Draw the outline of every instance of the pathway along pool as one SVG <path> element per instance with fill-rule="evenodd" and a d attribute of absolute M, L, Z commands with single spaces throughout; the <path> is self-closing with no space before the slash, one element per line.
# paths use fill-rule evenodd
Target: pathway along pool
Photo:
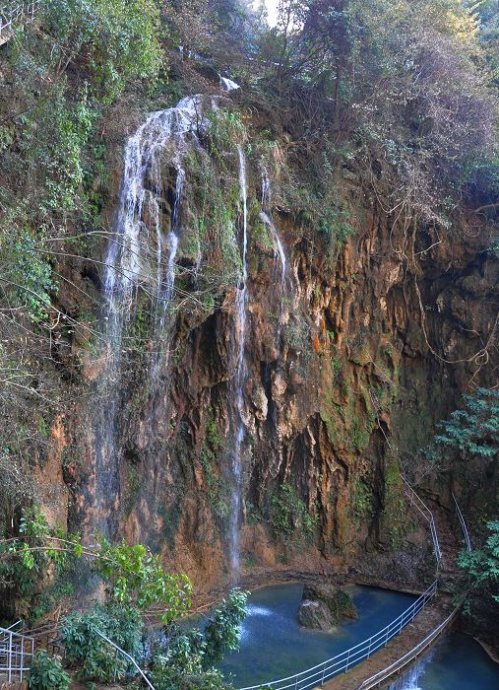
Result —
<path fill-rule="evenodd" d="M 332 633 L 313 632 L 300 627 L 296 620 L 303 589 L 301 583 L 267 587 L 252 593 L 248 602 L 249 614 L 243 626 L 240 652 L 227 655 L 221 667 L 225 674 L 230 675 L 236 688 L 266 682 L 295 674 L 315 665 L 361 642 L 383 628 L 410 606 L 417 597 L 373 588 L 352 586 L 344 588 L 350 592 L 359 614 L 358 620 L 343 623 Z"/>
<path fill-rule="evenodd" d="M 412 669 L 399 680 L 390 686 L 389 690 L 497 690 L 499 686 L 499 666 L 492 661 L 477 642 L 470 637 L 459 633 L 452 633 L 446 637 L 425 657 Z"/>

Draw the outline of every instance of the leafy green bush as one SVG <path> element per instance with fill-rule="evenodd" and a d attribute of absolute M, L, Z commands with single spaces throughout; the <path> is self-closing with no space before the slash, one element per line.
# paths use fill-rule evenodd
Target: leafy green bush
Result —
<path fill-rule="evenodd" d="M 240 627 L 247 614 L 246 604 L 249 593 L 234 589 L 220 607 L 216 609 L 205 630 L 205 649 L 202 661 L 203 668 L 207 669 L 221 661 L 226 651 L 235 651 L 239 649 L 241 629 Z"/>
<path fill-rule="evenodd" d="M 442 448 L 458 450 L 471 456 L 490 458 L 496 457 L 499 452 L 499 390 L 479 388 L 475 393 L 464 397 L 464 408 L 453 412 L 448 420 L 440 424 L 441 432 L 435 438 L 436 444 Z"/>
<path fill-rule="evenodd" d="M 124 605 L 110 605 L 106 606 L 98 606 L 86 613 L 74 612 L 63 618 L 61 626 L 61 635 L 65 648 L 68 662 L 79 668 L 82 678 L 104 682 L 109 682 L 124 678 L 129 670 L 129 664 L 123 656 L 115 653 L 115 649 L 99 636 L 98 632 L 102 633 L 138 661 L 143 655 L 142 635 L 143 625 L 140 613 L 136 608 Z"/>
<path fill-rule="evenodd" d="M 38 323 L 47 320 L 47 310 L 51 304 L 50 292 L 57 292 L 57 286 L 53 279 L 52 268 L 37 251 L 35 240 L 25 232 L 14 243 L 10 250 L 11 254 L 9 258 L 10 269 L 4 275 L 11 281 L 12 289 L 16 303 L 24 305 L 31 321 Z"/>
<path fill-rule="evenodd" d="M 110 102 L 122 93 L 127 83 L 137 79 L 153 79 L 157 76 L 163 57 L 159 39 L 159 8 L 155 0 L 47 0 L 45 22 L 55 41 L 52 51 L 52 59 L 60 71 L 80 57 L 87 61 L 93 74 L 93 82 L 101 91 L 106 101 Z"/>
<path fill-rule="evenodd" d="M 183 575 L 173 575 L 165 572 L 159 556 L 155 556 L 142 544 L 128 545 L 123 541 L 115 546 L 104 540 L 101 545 L 101 549 L 97 556 L 94 566 L 95 571 L 103 578 L 107 585 L 107 590 L 110 600 L 125 606 L 135 606 L 143 611 L 153 605 L 163 604 L 166 608 L 161 619 L 167 624 L 186 613 L 190 606 L 192 587 L 188 578 Z"/>
<path fill-rule="evenodd" d="M 49 656 L 46 651 L 39 651 L 36 655 L 32 664 L 28 681 L 29 690 L 68 690 L 70 686 L 71 680 L 70 676 L 63 670 L 60 659 L 56 657 Z"/>
<path fill-rule="evenodd" d="M 248 594 L 235 588 L 223 603 L 212 614 L 203 632 L 195 629 L 186 632 L 180 631 L 170 639 L 166 656 L 157 658 L 153 675 L 153 680 L 157 690 L 190 690 L 196 688 L 204 690 L 230 690 L 231 686 L 225 682 L 222 675 L 212 667 L 221 661 L 225 652 L 238 650 L 240 641 L 241 625 L 246 615 L 246 603 Z"/>
<path fill-rule="evenodd" d="M 0 588 L 9 590 L 9 597 L 22 599 L 30 610 L 30 617 L 35 621 L 40 602 L 38 597 L 43 580 L 49 568 L 53 573 L 52 586 L 46 589 L 40 597 L 46 602 L 52 588 L 56 589 L 64 584 L 69 588 L 70 584 L 65 579 L 75 562 L 75 555 L 72 550 L 77 544 L 78 539 L 69 536 L 71 546 L 67 549 L 61 549 L 51 541 L 51 537 L 59 538 L 65 536 L 58 530 L 52 530 L 44 517 L 36 508 L 25 510 L 17 526 L 18 536 L 4 541 L 0 541 Z M 38 601 L 38 606 L 33 604 Z"/>
<path fill-rule="evenodd" d="M 461 553 L 458 560 L 459 566 L 469 574 L 473 588 L 481 589 L 488 586 L 492 589 L 492 598 L 499 603 L 499 593 L 497 593 L 497 586 L 499 582 L 499 521 L 492 521 L 487 524 L 488 529 L 490 533 L 481 549 Z"/>
<path fill-rule="evenodd" d="M 152 675 L 153 684 L 157 690 L 233 690 L 233 686 L 225 681 L 220 671 L 213 669 L 196 674 L 185 674 L 178 670 L 167 666 L 157 666 Z"/>

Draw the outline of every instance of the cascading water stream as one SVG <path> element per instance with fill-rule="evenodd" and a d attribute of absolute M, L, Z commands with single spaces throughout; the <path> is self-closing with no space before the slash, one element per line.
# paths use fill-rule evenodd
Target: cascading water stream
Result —
<path fill-rule="evenodd" d="M 279 257 L 281 268 L 281 293 L 284 294 L 286 287 L 287 263 L 284 247 L 277 229 L 271 218 L 270 203 L 271 205 L 271 185 L 267 170 L 263 167 L 262 172 L 262 183 L 261 200 L 262 210 L 260 213 L 260 218 L 265 225 L 269 228 L 276 253 Z"/>
<path fill-rule="evenodd" d="M 240 196 L 243 211 L 242 226 L 242 272 L 241 281 L 237 291 L 236 302 L 238 338 L 238 355 L 235 382 L 236 419 L 235 446 L 232 461 L 232 468 L 233 481 L 231 501 L 230 538 L 230 561 L 233 578 L 237 578 L 239 571 L 240 563 L 239 524 L 242 503 L 243 483 L 243 474 L 242 451 L 245 433 L 244 416 L 244 386 L 247 376 L 245 357 L 248 293 L 247 283 L 248 275 L 247 252 L 248 236 L 247 181 L 246 160 L 243 148 L 238 145 Z"/>
<path fill-rule="evenodd" d="M 220 85 L 223 91 L 228 92 L 234 91 L 240 89 L 240 85 L 237 84 L 237 83 L 230 79 L 222 76 L 219 76 L 220 81 Z"/>
<path fill-rule="evenodd" d="M 187 138 L 197 141 L 197 131 L 203 123 L 201 112 L 202 103 L 200 95 L 182 99 L 176 107 L 152 113 L 127 143 L 124 156 L 124 171 L 115 233 L 108 246 L 104 283 L 105 304 L 103 316 L 103 327 L 107 348 L 108 363 L 100 384 L 100 393 L 103 403 L 95 423 L 96 452 L 95 471 L 95 502 L 97 514 L 94 518 L 94 527 L 108 537 L 113 536 L 117 519 L 120 495 L 118 431 L 120 399 L 120 376 L 126 331 L 139 285 L 147 286 L 156 299 L 155 333 L 161 330 L 166 320 L 174 289 L 175 263 L 179 239 L 180 213 L 186 173 L 182 166 L 182 155 L 188 143 Z M 162 164 L 167 146 L 172 146 L 174 156 L 172 162 L 176 171 L 175 198 L 168 232 L 162 226 L 162 209 L 165 204 L 162 177 Z"/>
<path fill-rule="evenodd" d="M 288 267 L 284 246 L 277 229 L 272 219 L 271 204 L 271 195 L 272 191 L 271 184 L 267 169 L 263 167 L 261 173 L 262 186 L 261 191 L 261 203 L 262 209 L 259 215 L 261 220 L 270 232 L 274 248 L 275 255 L 279 258 L 281 270 L 280 275 L 279 309 L 278 322 L 276 333 L 276 340 L 278 351 L 282 355 L 281 333 L 283 325 L 288 321 L 289 313 L 286 308 L 286 298 L 289 294 Z M 273 425 L 276 441 L 276 457 L 270 461 L 270 471 L 272 476 L 276 476 L 279 468 L 283 465 L 283 447 L 282 436 L 279 430 L 277 411 L 274 404 L 269 405 L 269 418 Z"/>
<path fill-rule="evenodd" d="M 275 253 L 279 258 L 281 268 L 279 322 L 277 333 L 277 340 L 279 344 L 281 333 L 281 329 L 284 318 L 284 301 L 287 290 L 287 270 L 288 272 L 285 250 L 278 231 L 271 217 L 271 185 L 269 176 L 266 168 L 262 168 L 262 180 L 261 203 L 262 209 L 259 215 L 260 219 L 269 230 L 271 235 Z"/>
<path fill-rule="evenodd" d="M 428 666 L 429 666 L 433 659 L 435 653 L 435 649 L 433 649 L 413 666 L 403 677 L 399 679 L 393 684 L 389 686 L 389 690 L 421 690 L 421 686 L 420 682 L 424 676 Z"/>

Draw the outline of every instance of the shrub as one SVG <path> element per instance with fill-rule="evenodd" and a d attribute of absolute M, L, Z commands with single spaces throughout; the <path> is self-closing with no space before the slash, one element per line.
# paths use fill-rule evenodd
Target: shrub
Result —
<path fill-rule="evenodd" d="M 28 683 L 29 690 L 68 690 L 70 686 L 71 680 L 70 676 L 63 670 L 59 657 L 50 657 L 46 651 L 39 651 L 35 657 L 30 672 Z"/>
<path fill-rule="evenodd" d="M 109 605 L 105 607 L 99 605 L 87 613 L 73 612 L 64 618 L 61 627 L 61 636 L 65 646 L 68 662 L 81 670 L 81 675 L 86 679 L 107 682 L 123 679 L 128 671 L 128 662 L 120 655 L 116 654 L 114 648 L 99 636 L 98 632 L 102 633 L 137 660 L 143 656 L 142 636 L 143 624 L 139 611 L 131 606 Z"/>

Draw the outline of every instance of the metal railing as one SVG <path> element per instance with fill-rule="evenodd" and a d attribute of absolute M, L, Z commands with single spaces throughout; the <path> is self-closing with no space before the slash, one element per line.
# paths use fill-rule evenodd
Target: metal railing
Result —
<path fill-rule="evenodd" d="M 35 645 L 34 638 L 22 635 L 10 629 L 18 624 L 15 624 L 9 629 L 0 628 L 0 676 L 6 677 L 7 681 L 22 681 L 25 675 L 29 672 L 34 655 L 34 649 Z"/>
<path fill-rule="evenodd" d="M 377 686 L 385 680 L 399 672 L 413 661 L 432 645 L 439 635 L 443 633 L 454 619 L 460 607 L 457 607 L 446 619 L 433 630 L 419 643 L 412 649 L 389 666 L 367 679 L 359 686 L 357 690 L 369 690 Z"/>
<path fill-rule="evenodd" d="M 434 581 L 426 591 L 404 612 L 384 628 L 362 642 L 327 660 L 298 674 L 269 682 L 243 688 L 240 690 L 258 690 L 263 687 L 270 688 L 274 690 L 304 690 L 322 685 L 327 680 L 348 670 L 358 663 L 369 658 L 379 649 L 383 647 L 406 626 L 410 623 L 435 595 L 437 591 L 437 581 Z"/>
<path fill-rule="evenodd" d="M 367 679 L 359 686 L 357 690 L 370 690 L 399 672 L 417 658 L 432 645 L 439 635 L 443 633 L 454 619 L 460 607 L 458 606 L 443 622 L 432 631 L 419 643 L 415 647 L 389 666 Z M 472 550 L 471 540 L 465 519 L 455 496 L 452 494 L 458 518 L 463 534 L 468 553 Z M 411 489 L 412 493 L 417 496 Z M 425 506 L 426 510 L 431 513 Z"/>
<path fill-rule="evenodd" d="M 466 522 L 462 512 L 456 498 L 452 492 L 452 495 L 455 505 L 458 518 L 463 534 L 466 546 L 467 551 L 470 552 L 472 551 L 472 546 L 470 537 Z"/>
<path fill-rule="evenodd" d="M 144 672 L 140 667 L 133 657 L 121 648 L 109 638 L 101 632 L 99 630 L 95 630 L 96 634 L 99 636 L 119 653 L 127 659 L 135 668 L 139 674 L 143 679 L 147 685 L 151 690 L 156 690 L 152 684 Z"/>
<path fill-rule="evenodd" d="M 403 478 L 407 494 L 412 503 L 424 518 L 428 522 L 433 545 L 434 553 L 437 563 L 437 568 L 442 560 L 442 552 L 439 541 L 435 520 L 433 514 L 407 481 Z"/>
<path fill-rule="evenodd" d="M 0 45 L 8 40 L 12 36 L 12 32 L 15 27 L 24 22 L 33 20 L 42 3 L 42 0 L 0 0 Z"/>

